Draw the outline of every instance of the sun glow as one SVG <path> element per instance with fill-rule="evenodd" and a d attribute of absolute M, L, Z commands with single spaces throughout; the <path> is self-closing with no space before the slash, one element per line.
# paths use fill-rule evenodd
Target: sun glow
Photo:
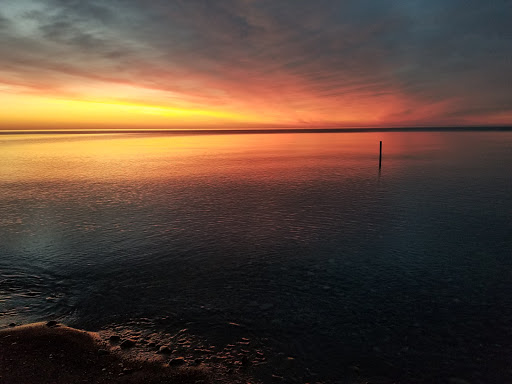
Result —
<path fill-rule="evenodd" d="M 48 97 L 36 95 L 24 95 L 12 94 L 0 94 L 0 102 L 3 107 L 0 114 L 3 126 L 19 128 L 37 125 L 44 127 L 70 125 L 81 127 L 93 125 L 99 127 L 135 127 L 144 126 L 157 128 L 183 126 L 202 126 L 226 124 L 248 121 L 258 121 L 258 117 L 253 115 L 212 109 L 189 108 L 139 104 L 121 101 L 99 100 L 80 100 Z"/>

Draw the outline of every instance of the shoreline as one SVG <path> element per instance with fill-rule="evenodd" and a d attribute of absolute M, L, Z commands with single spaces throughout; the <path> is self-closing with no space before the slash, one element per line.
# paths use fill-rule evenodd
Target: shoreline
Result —
<path fill-rule="evenodd" d="M 181 357 L 172 358 L 165 353 L 155 353 L 155 359 L 138 359 L 128 352 L 136 345 L 134 340 L 113 337 L 108 341 L 102 339 L 98 333 L 85 331 L 65 326 L 53 321 L 16 326 L 0 330 L 0 382 L 7 384 L 13 383 L 20 384 L 66 384 L 83 382 L 103 384 L 110 383 L 150 384 L 167 383 L 237 383 L 246 381 L 239 381 L 240 377 L 215 370 L 198 362 L 188 361 Z"/>

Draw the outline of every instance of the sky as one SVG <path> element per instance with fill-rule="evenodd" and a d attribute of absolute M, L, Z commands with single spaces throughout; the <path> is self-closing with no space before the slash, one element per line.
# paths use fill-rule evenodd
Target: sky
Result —
<path fill-rule="evenodd" d="M 388 127 L 495 125 L 512 125 L 512 0 L 209 0 L 0 0 L 0 129 L 100 129 L 181 128 Z"/>

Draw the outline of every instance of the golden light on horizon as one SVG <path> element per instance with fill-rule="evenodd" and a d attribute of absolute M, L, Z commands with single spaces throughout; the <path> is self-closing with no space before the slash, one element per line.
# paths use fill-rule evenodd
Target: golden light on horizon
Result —
<path fill-rule="evenodd" d="M 154 105 L 138 104 L 124 101 L 67 99 L 59 97 L 51 97 L 35 95 L 12 94 L 0 95 L 0 102 L 3 106 L 0 116 L 4 125 L 16 127 L 30 127 L 38 124 L 45 127 L 49 127 L 53 125 L 72 124 L 91 126 L 96 125 L 100 127 L 117 126 L 149 126 L 160 127 L 181 125 L 188 126 L 222 124 L 250 121 L 261 122 L 256 115 L 209 109 L 173 107 Z"/>
<path fill-rule="evenodd" d="M 117 128 L 168 128 L 235 127 L 276 125 L 303 126 L 312 125 L 323 118 L 322 114 L 300 109 L 292 110 L 272 101 L 257 104 L 240 100 L 237 105 L 211 106 L 199 103 L 192 105 L 186 98 L 173 100 L 176 106 L 165 105 L 165 98 L 160 105 L 157 98 L 148 97 L 154 104 L 137 101 L 148 95 L 145 88 L 141 88 L 140 97 L 132 93 L 134 101 L 120 100 L 116 98 L 122 93 L 110 92 L 107 87 L 76 98 L 59 95 L 54 96 L 46 94 L 29 93 L 24 90 L 10 89 L 9 92 L 0 93 L 0 102 L 3 107 L 0 113 L 3 128 L 25 129 L 96 128 L 100 129 Z M 365 111 L 366 106 L 342 108 L 338 111 L 338 115 L 332 115 L 338 120 L 356 124 L 359 120 L 370 121 L 378 121 L 378 109 L 386 108 L 384 104 Z"/>

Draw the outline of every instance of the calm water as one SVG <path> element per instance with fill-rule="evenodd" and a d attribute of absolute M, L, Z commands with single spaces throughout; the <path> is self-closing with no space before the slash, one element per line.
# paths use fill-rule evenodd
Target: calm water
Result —
<path fill-rule="evenodd" d="M 57 318 L 71 325 L 92 330 L 137 329 L 144 334 L 172 334 L 185 327 L 190 343 L 200 341 L 220 350 L 243 337 L 251 341 L 245 348 L 257 363 L 248 372 L 267 382 L 273 373 L 290 382 L 330 381 L 362 377 L 389 377 L 405 382 L 444 382 L 456 378 L 472 383 L 512 382 L 512 133 L 371 133 L 198 135 L 182 136 L 140 134 L 0 136 L 0 325 Z M 383 170 L 378 172 L 378 140 L 384 141 Z M 257 349 L 265 358 L 251 355 Z"/>

